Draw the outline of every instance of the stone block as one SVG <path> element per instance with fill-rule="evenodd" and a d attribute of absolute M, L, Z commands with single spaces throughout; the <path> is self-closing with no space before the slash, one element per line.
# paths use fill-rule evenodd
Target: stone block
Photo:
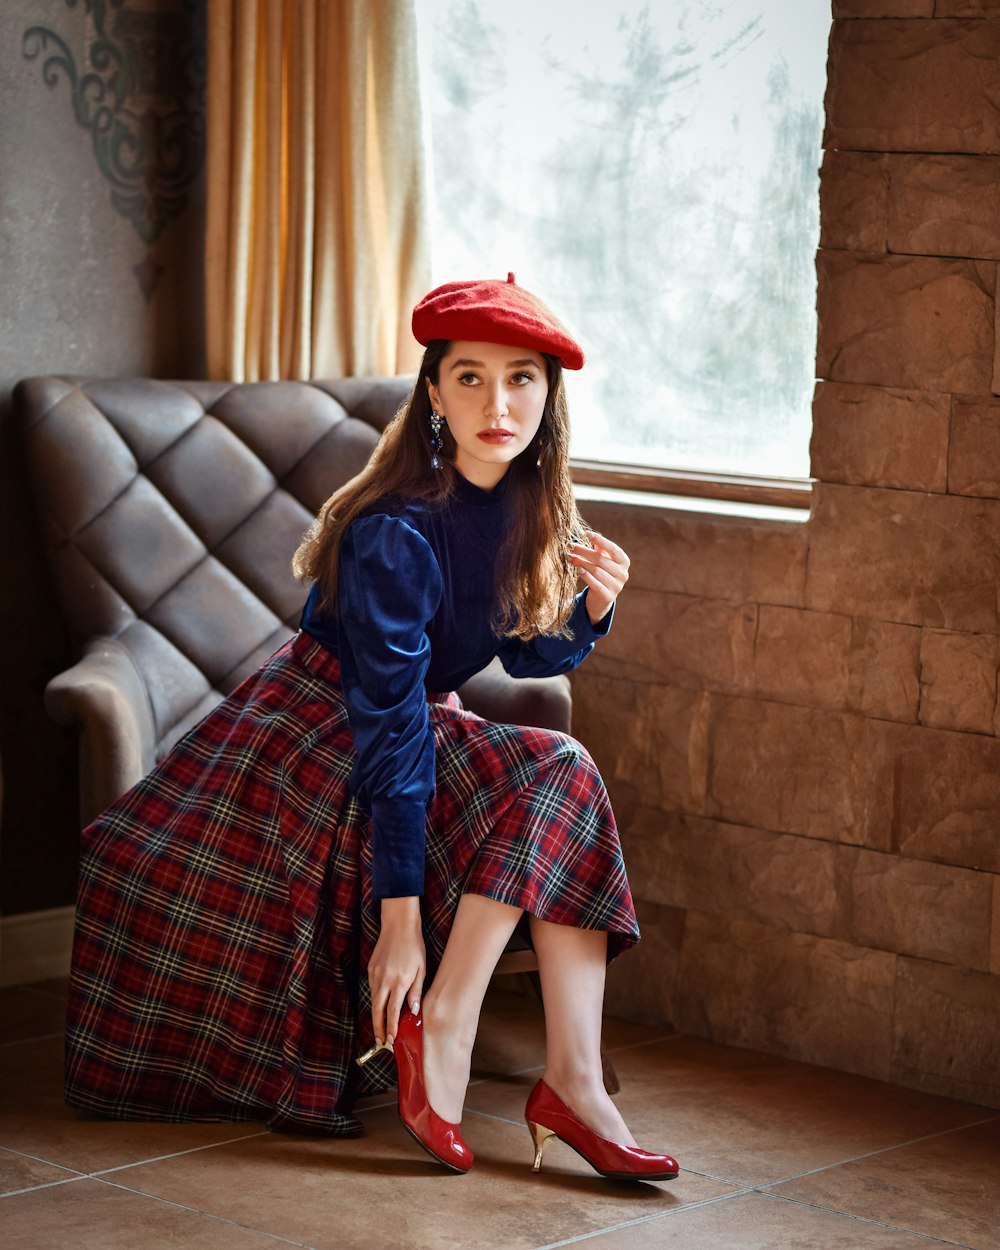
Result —
<path fill-rule="evenodd" d="M 936 0 L 833 0 L 833 18 L 926 18 L 935 16 L 934 4 Z"/>
<path fill-rule="evenodd" d="M 655 903 L 636 896 L 635 905 L 642 938 L 638 946 L 608 967 L 604 1010 L 610 1015 L 660 1028 L 672 1028 L 685 914 L 673 908 Z"/>
<path fill-rule="evenodd" d="M 934 861 L 997 873 L 1000 869 L 1000 746 L 997 738 L 920 726 L 905 726 L 882 722 L 871 722 L 872 790 L 891 811 L 891 847 L 907 858 Z"/>
<path fill-rule="evenodd" d="M 766 698 L 808 706 L 859 711 L 867 715 L 906 721 L 915 721 L 919 694 L 919 629 L 892 623 L 821 612 L 807 612 L 761 606 L 755 658 L 756 692 Z"/>
<path fill-rule="evenodd" d="M 894 999 L 892 1079 L 936 1093 L 993 1107 L 1000 1106 L 1000 1067 L 997 1040 L 1000 1036 L 1000 979 L 994 975 L 901 957 L 898 961 Z"/>
<path fill-rule="evenodd" d="M 839 849 L 836 884 L 838 905 L 836 937 L 854 944 L 985 971 L 989 969 L 992 896 L 990 875 L 961 868 L 848 847 Z"/>
<path fill-rule="evenodd" d="M 828 71 L 826 148 L 882 151 L 1000 153 L 1000 22 L 985 20 L 889 20 L 835 22 L 831 38 Z"/>
<path fill-rule="evenodd" d="M 751 600 L 751 576 L 754 527 L 743 518 L 704 515 L 656 508 L 632 507 L 609 502 L 587 501 L 582 509 L 589 525 L 613 539 L 629 553 L 631 560 L 629 591 L 639 588 L 745 602 Z"/>
<path fill-rule="evenodd" d="M 940 492 L 947 490 L 950 407 L 950 396 L 946 394 L 821 381 L 817 386 L 813 406 L 813 430 L 811 444 L 812 475 L 822 481 Z"/>
<path fill-rule="evenodd" d="M 990 971 L 994 974 L 1000 975 L 1000 876 L 993 875 L 992 882 L 993 905 L 992 910 L 991 949 Z"/>
<path fill-rule="evenodd" d="M 935 16 L 942 18 L 969 18 L 1000 17 L 1000 0 L 935 0 Z"/>
<path fill-rule="evenodd" d="M 819 245 L 823 248 L 862 252 L 885 253 L 887 248 L 888 174 L 887 157 L 883 154 L 831 150 L 825 153 L 821 168 L 820 187 L 821 228 Z"/>
<path fill-rule="evenodd" d="M 921 646 L 920 710 L 919 718 L 922 724 L 993 734 L 997 699 L 998 642 L 996 636 L 925 630 Z"/>
<path fill-rule="evenodd" d="M 641 807 L 623 837 L 626 861 L 634 888 L 644 897 L 670 907 L 761 923 L 773 927 L 828 936 L 837 935 L 836 862 L 841 848 L 830 842 L 782 834 Z"/>
<path fill-rule="evenodd" d="M 993 376 L 995 266 L 992 262 L 920 257 L 873 257 L 855 253 L 820 251 L 817 257 L 818 285 L 818 322 L 817 377 L 830 380 L 929 391 L 989 394 Z"/>
<path fill-rule="evenodd" d="M 590 750 L 608 786 L 619 822 L 627 827 L 637 806 L 650 806 L 675 811 L 703 813 L 705 800 L 709 694 L 659 685 L 641 685 L 588 674 L 583 669 L 574 678 L 573 732 Z"/>
<path fill-rule="evenodd" d="M 754 700 L 714 696 L 710 732 L 710 760 L 706 812 L 707 816 L 743 825 L 834 841 L 887 848 L 891 829 L 890 813 L 869 781 L 869 726 L 875 723 L 855 715 Z"/>
<path fill-rule="evenodd" d="M 849 665 L 850 678 L 847 704 L 848 708 L 876 718 L 910 722 L 916 720 L 919 700 L 919 657 L 921 631 L 915 627 L 867 618 L 854 618 Z"/>
<path fill-rule="evenodd" d="M 807 524 L 775 522 L 753 524 L 750 528 L 750 597 L 754 602 L 798 606 L 803 606 L 809 538 Z"/>
<path fill-rule="evenodd" d="M 843 708 L 847 705 L 850 675 L 848 663 L 853 629 L 852 618 L 839 614 L 822 613 L 762 605 L 755 651 L 755 690 L 761 697 L 813 707 Z"/>
<path fill-rule="evenodd" d="M 995 194 L 1000 172 L 1000 158 L 991 156 L 935 155 L 893 155 L 888 158 L 889 183 L 888 198 L 888 251 L 896 253 L 993 259 L 1000 259 L 1000 202 Z"/>
<path fill-rule="evenodd" d="M 953 493 L 995 498 L 1000 498 L 1000 402 L 964 396 L 955 396 L 952 403 L 951 430 L 948 465 L 948 489 Z"/>
<path fill-rule="evenodd" d="M 635 588 L 664 591 L 710 599 L 800 604 L 803 596 L 808 543 L 807 523 L 751 521 L 745 518 L 587 500 L 583 510 L 589 524 L 615 540 L 628 551 L 632 561 L 628 594 Z"/>
<path fill-rule="evenodd" d="M 690 911 L 686 922 L 676 994 L 675 1023 L 679 1029 L 725 1043 L 747 1047 L 885 1079 L 890 1069 L 895 956 L 826 939 Z"/>
<path fill-rule="evenodd" d="M 810 609 L 841 612 L 889 621 L 973 632 L 998 633 L 996 586 L 1000 580 L 1000 550 L 996 541 L 1000 528 L 1000 502 L 937 494 L 825 484 L 816 485 L 810 529 L 810 553 L 806 585 L 806 604 Z"/>
<path fill-rule="evenodd" d="M 991 387 L 993 395 L 1000 395 L 1000 340 L 995 333 L 994 352 L 994 360 Z M 1000 320 L 995 307 L 995 327 L 1000 331 L 1000 325 L 996 324 Z M 1000 270 L 998 270 L 998 281 L 1000 281 Z"/>
<path fill-rule="evenodd" d="M 714 689 L 728 691 L 750 691 L 753 686 L 753 651 L 757 620 L 757 605 L 634 589 L 630 587 L 618 605 L 613 631 L 588 660 L 588 672 L 640 683 L 647 682 L 662 683 L 688 689 Z"/>

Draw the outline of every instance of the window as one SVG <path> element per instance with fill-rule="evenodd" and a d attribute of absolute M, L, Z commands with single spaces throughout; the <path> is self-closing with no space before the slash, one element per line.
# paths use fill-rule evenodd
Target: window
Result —
<path fill-rule="evenodd" d="M 568 376 L 576 457 L 620 464 L 793 477 L 806 475 L 816 337 L 814 257 L 818 238 L 818 189 L 829 0 L 620 0 L 613 4 L 582 4 L 575 0 L 419 0 L 434 172 L 434 279 L 515 274 L 552 305 L 579 336 L 589 357 L 583 373 Z"/>

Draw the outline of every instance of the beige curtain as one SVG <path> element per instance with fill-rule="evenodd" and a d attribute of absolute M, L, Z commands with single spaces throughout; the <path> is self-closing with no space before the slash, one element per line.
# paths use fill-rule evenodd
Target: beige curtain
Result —
<path fill-rule="evenodd" d="M 409 331 L 409 311 L 429 285 L 428 194 L 419 83 L 414 0 L 208 0 L 206 303 L 208 368 L 210 378 L 246 380 L 388 374 L 414 369 L 419 351 Z"/>

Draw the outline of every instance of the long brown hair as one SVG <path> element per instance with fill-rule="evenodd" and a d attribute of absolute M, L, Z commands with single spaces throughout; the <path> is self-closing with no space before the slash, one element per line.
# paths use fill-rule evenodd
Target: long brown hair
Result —
<path fill-rule="evenodd" d="M 570 544 L 581 539 L 584 527 L 573 496 L 569 467 L 569 419 L 560 362 L 545 352 L 549 385 L 540 427 L 530 445 L 513 460 L 507 472 L 506 504 L 511 520 L 497 560 L 497 609 L 494 624 L 498 632 L 528 640 L 538 634 L 566 635 L 578 576 L 568 557 Z M 448 340 L 433 340 L 426 348 L 413 392 L 386 429 L 366 468 L 327 499 L 292 559 L 295 576 L 319 583 L 321 605 L 332 605 L 336 595 L 339 543 L 349 524 L 388 496 L 443 502 L 454 490 L 457 471 L 452 463 L 456 445 L 446 426 L 441 428 L 443 465 L 438 471 L 431 467 L 430 423 L 431 407 L 426 380 L 437 386 L 440 364 L 450 347 Z"/>

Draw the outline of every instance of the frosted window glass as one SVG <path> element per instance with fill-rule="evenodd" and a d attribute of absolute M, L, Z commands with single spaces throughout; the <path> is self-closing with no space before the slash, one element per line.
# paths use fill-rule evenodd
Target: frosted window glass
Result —
<path fill-rule="evenodd" d="M 589 360 L 581 375 L 567 375 L 577 456 L 605 461 L 795 476 L 806 476 L 816 337 L 814 258 L 818 240 L 818 183 L 830 0 L 668 0 L 603 4 L 564 0 L 417 0 L 430 115 L 434 195 L 434 281 L 516 272 L 518 280 L 548 300 L 579 336 Z"/>

